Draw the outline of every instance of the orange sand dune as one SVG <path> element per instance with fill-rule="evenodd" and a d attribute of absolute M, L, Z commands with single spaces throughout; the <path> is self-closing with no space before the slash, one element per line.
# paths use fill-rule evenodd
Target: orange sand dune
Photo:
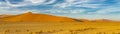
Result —
<path fill-rule="evenodd" d="M 9 22 L 76 22 L 74 19 L 65 17 L 61 17 L 55 16 L 44 14 L 34 14 L 30 12 L 27 13 L 18 15 L 11 17 L 3 18 L 2 21 Z"/>

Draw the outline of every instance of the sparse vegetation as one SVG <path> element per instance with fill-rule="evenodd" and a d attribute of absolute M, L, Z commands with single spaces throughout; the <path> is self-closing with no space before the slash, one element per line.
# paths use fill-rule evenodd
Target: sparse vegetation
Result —
<path fill-rule="evenodd" d="M 120 29 L 119 31 L 120 27 L 120 23 L 42 23 L 44 22 L 38 23 L 32 23 L 28 22 L 24 23 L 20 22 L 22 23 L 17 23 L 13 22 L 15 23 L 0 23 L 0 24 L 4 24 L 6 25 L 1 25 L 0 28 L 0 32 L 4 31 L 3 32 L 5 33 L 3 34 L 12 34 L 10 33 L 19 34 L 120 34 Z M 1 34 L 3 33 L 1 33 L 0 33 Z"/>

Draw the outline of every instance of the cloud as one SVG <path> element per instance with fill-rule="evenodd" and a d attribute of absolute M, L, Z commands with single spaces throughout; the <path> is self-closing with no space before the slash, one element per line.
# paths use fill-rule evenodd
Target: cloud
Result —
<path fill-rule="evenodd" d="M 75 14 L 80 14 L 86 11 L 84 10 L 74 10 L 70 13 Z"/>
<path fill-rule="evenodd" d="M 15 11 L 9 10 L 4 10 L 6 9 L 2 10 L 4 9 L 0 9 L 0 14 L 20 14 L 25 12 L 23 11 L 19 11 L 13 10 Z"/>
<path fill-rule="evenodd" d="M 28 0 L 35 4 L 36 3 L 43 3 L 47 0 Z"/>
<path fill-rule="evenodd" d="M 19 7 L 24 6 L 37 5 L 46 5 L 54 3 L 56 0 L 49 0 L 51 1 L 45 0 L 25 0 L 21 2 L 17 3 L 16 1 L 17 4 L 11 4 L 15 2 L 15 1 L 10 2 L 12 1 L 10 0 L 4 0 L 7 2 L 3 2 L 7 4 L 5 5 L 9 5 L 11 7 Z M 49 2 L 46 2 L 47 1 Z"/>
<path fill-rule="evenodd" d="M 113 6 L 110 6 L 106 8 L 101 9 L 95 12 L 95 13 L 102 14 L 113 13 L 118 13 L 119 12 L 120 14 L 120 8 L 119 10 L 120 6 L 115 6 L 117 5 Z"/>
<path fill-rule="evenodd" d="M 98 8 L 102 5 L 100 4 L 84 4 L 80 5 L 76 5 L 76 7 L 82 7 L 93 8 Z"/>
<path fill-rule="evenodd" d="M 11 0 L 5 0 L 6 2 L 5 1 L 6 5 L 8 5 L 10 7 L 17 7 L 26 6 L 27 4 L 28 3 L 22 2 L 20 2 L 16 4 L 11 4 L 13 3 L 9 1 Z"/>
<path fill-rule="evenodd" d="M 74 10 L 68 10 L 56 9 L 52 9 L 48 10 L 36 10 L 41 13 L 45 13 L 56 14 L 80 14 L 86 11 L 84 9 Z"/>
<path fill-rule="evenodd" d="M 2 4 L 0 1 L 0 6 Z"/>
<path fill-rule="evenodd" d="M 9 9 L 10 7 L 5 3 L 4 2 L 0 2 L 0 9 Z"/>
<path fill-rule="evenodd" d="M 65 0 L 65 1 L 70 3 L 78 0 Z"/>
<path fill-rule="evenodd" d="M 39 7 L 39 8 L 37 8 L 37 9 L 40 9 L 40 8 L 45 8 L 45 6 L 49 6 L 48 9 L 49 7 L 55 7 L 57 10 L 59 7 L 60 9 L 64 9 L 65 8 L 66 9 L 67 8 L 77 7 L 78 9 L 82 9 L 78 7 L 84 7 L 86 9 L 86 8 L 97 9 L 101 8 L 101 6 L 104 4 L 101 4 L 101 3 L 104 3 L 106 0 L 60 0 L 64 2 L 58 3 L 58 4 L 54 4 L 50 6 L 49 4 L 56 3 L 56 2 L 59 2 L 58 0 L 50 0 L 48 1 L 48 0 L 24 0 L 23 2 L 20 2 L 18 4 L 13 4 L 10 2 L 10 0 L 6 0 L 6 2 L 4 2 L 4 5 L 1 6 L 3 8 L 5 7 L 5 8 L 10 8 L 11 6 L 13 8 L 15 7 L 16 8 L 16 7 L 24 7 L 24 8 L 29 8 L 30 10 L 33 10 L 36 9 L 36 7 Z M 105 13 L 105 11 L 102 11 L 102 10 L 105 10 L 105 9 L 101 9 L 95 13 L 101 13 L 104 12 Z M 45 5 L 44 7 L 43 6 L 41 7 L 41 5 Z M 75 10 L 76 8 L 71 10 Z M 33 6 L 36 6 L 36 7 L 33 7 Z M 2 4 L 1 2 L 0 4 Z M 75 13 L 74 11 L 73 13 Z M 3 7 L 3 6 L 5 6 Z M 30 6 L 28 7 L 28 6 Z M 107 10 L 107 8 L 106 9 Z M 46 1 L 47 1 L 47 2 Z M 47 9 L 47 8 L 46 9 Z M 112 9 L 113 10 L 113 9 Z M 77 10 L 76 10 L 77 11 Z M 109 11 L 110 12 L 110 11 Z"/>
<path fill-rule="evenodd" d="M 78 0 L 76 0 L 65 0 L 65 2 L 58 4 L 57 4 L 53 6 L 64 8 L 71 6 L 73 5 L 71 4 L 75 3 L 73 2 Z"/>
<path fill-rule="evenodd" d="M 48 2 L 43 4 L 51 4 L 55 2 L 56 1 L 58 0 L 51 0 Z"/>
<path fill-rule="evenodd" d="M 44 4 L 45 5 L 54 3 L 56 0 L 48 0 L 50 1 L 46 0 L 25 0 L 25 2 L 31 2 L 32 5 L 37 5 Z M 47 1 L 49 2 L 46 2 Z"/>
<path fill-rule="evenodd" d="M 102 5 L 103 4 L 98 4 L 95 2 L 101 2 L 101 3 L 105 1 L 106 0 L 97 0 L 99 1 L 93 0 L 65 0 L 65 2 L 63 3 L 57 4 L 54 6 L 64 8 L 73 6 L 71 7 L 85 7 L 92 8 L 96 8 Z M 92 3 L 96 3 L 97 4 L 92 4 Z"/>
<path fill-rule="evenodd" d="M 62 2 L 57 4 L 53 4 L 53 7 L 60 7 L 61 8 L 72 7 L 70 6 L 75 7 L 82 7 L 93 8 L 97 8 L 101 5 L 103 4 L 89 4 L 91 3 L 100 2 L 104 2 L 106 0 L 96 0 L 98 1 L 94 0 L 62 0 L 60 0 L 64 2 Z M 37 5 L 48 5 L 54 3 L 56 3 L 56 1 L 60 2 L 57 0 L 48 0 L 50 1 L 46 0 L 25 0 L 16 4 L 11 4 L 13 3 L 9 1 L 11 0 L 5 0 L 8 6 L 9 5 L 11 7 L 19 7 L 24 6 Z M 47 2 L 46 3 L 46 1 L 47 1 Z"/>

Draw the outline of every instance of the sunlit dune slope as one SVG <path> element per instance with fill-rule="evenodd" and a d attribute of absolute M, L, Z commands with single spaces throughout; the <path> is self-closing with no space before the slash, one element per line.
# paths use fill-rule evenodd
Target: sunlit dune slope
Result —
<path fill-rule="evenodd" d="M 14 16 L 1 19 L 3 20 L 1 21 L 10 22 L 76 22 L 76 20 L 71 18 L 63 17 L 54 16 L 45 14 L 37 14 L 29 12 L 27 12 L 27 13 Z"/>

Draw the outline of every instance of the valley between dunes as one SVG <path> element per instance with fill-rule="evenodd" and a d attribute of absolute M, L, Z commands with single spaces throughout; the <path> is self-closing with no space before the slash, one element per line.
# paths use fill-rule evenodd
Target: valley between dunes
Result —
<path fill-rule="evenodd" d="M 39 14 L 34 14 L 30 12 L 27 13 L 14 16 L 12 16 L 4 17 L 0 18 L 1 23 L 0 21 L 0 34 L 120 34 L 120 22 L 109 20 L 104 19 L 100 20 L 94 20 L 94 21 L 83 19 L 76 19 L 64 17 L 52 16 L 53 15 Z"/>

